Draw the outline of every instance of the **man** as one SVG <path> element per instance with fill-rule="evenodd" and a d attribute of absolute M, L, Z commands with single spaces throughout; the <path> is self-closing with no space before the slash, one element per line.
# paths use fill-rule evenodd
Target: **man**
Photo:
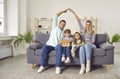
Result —
<path fill-rule="evenodd" d="M 46 43 L 46 45 L 42 48 L 41 61 L 41 65 L 39 69 L 38 68 L 38 72 L 43 72 L 41 71 L 45 70 L 46 65 L 47 65 L 49 53 L 53 50 L 56 50 L 56 74 L 60 74 L 61 73 L 61 69 L 60 66 L 61 68 L 61 63 L 62 51 L 62 47 L 63 46 L 59 45 L 59 40 L 62 38 L 63 34 L 64 33 L 62 33 L 64 28 L 66 24 L 66 21 L 65 20 L 61 20 L 59 23 L 59 27 L 57 24 L 57 20 L 60 15 L 67 12 L 67 8 L 66 10 L 60 12 L 56 14 L 57 15 L 53 17 L 52 28 L 52 29 L 49 39 Z"/>

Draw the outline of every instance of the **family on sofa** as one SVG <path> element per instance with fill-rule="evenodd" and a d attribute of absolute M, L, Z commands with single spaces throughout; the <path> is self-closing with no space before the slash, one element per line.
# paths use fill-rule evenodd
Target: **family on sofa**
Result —
<path fill-rule="evenodd" d="M 61 72 L 61 67 L 63 62 L 66 63 L 70 63 L 72 57 L 75 57 L 75 55 L 78 51 L 79 53 L 80 62 L 81 68 L 79 74 L 83 74 L 85 72 L 90 72 L 91 68 L 91 58 L 92 48 L 96 48 L 95 44 L 94 46 L 95 38 L 95 33 L 93 29 L 92 30 L 93 25 L 92 27 L 92 22 L 89 20 L 86 21 L 86 23 L 85 27 L 82 25 L 81 20 L 72 9 L 67 9 L 58 13 L 53 17 L 52 26 L 52 30 L 50 34 L 50 36 L 47 42 L 46 41 L 46 45 L 43 46 L 42 49 L 40 64 L 41 64 L 40 69 L 39 67 L 38 72 L 40 72 L 44 71 L 48 63 L 49 53 L 53 50 L 57 51 L 56 52 L 56 74 L 60 74 Z M 71 31 L 70 29 L 66 29 L 64 32 L 64 30 L 66 23 L 66 21 L 64 20 L 60 20 L 59 25 L 57 25 L 57 20 L 60 15 L 64 13 L 67 13 L 68 11 L 72 12 L 76 18 L 79 25 L 82 31 L 82 33 L 78 32 L 75 32 L 73 38 L 71 36 Z M 62 39 L 70 40 L 71 45 L 65 47 L 61 45 L 61 40 L 64 40 Z"/>

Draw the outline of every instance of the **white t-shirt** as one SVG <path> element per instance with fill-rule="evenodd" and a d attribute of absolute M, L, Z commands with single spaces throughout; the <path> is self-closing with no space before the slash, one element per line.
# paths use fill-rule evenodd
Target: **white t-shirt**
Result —
<path fill-rule="evenodd" d="M 63 36 L 63 30 L 61 30 L 59 26 L 57 24 L 57 20 L 58 16 L 57 15 L 53 17 L 52 28 L 52 32 L 51 30 L 50 36 L 47 42 L 46 41 L 46 45 L 50 45 L 51 46 L 56 47 L 57 43 L 58 45 L 61 38 L 62 40 Z"/>

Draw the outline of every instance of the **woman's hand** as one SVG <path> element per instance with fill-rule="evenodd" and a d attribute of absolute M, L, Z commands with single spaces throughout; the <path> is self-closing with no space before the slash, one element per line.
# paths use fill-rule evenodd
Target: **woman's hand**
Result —
<path fill-rule="evenodd" d="M 71 9 L 69 7 L 68 10 L 72 12 L 74 14 L 76 13 Z"/>
<path fill-rule="evenodd" d="M 68 13 L 66 12 L 71 8 L 69 8 L 65 10 L 64 9 L 64 13 Z"/>
<path fill-rule="evenodd" d="M 55 15 L 59 16 L 64 13 L 66 13 L 69 9 L 70 8 L 67 9 L 59 12 Z"/>
<path fill-rule="evenodd" d="M 72 9 L 68 8 L 69 11 L 73 13 L 77 20 L 81 20 L 80 19 L 77 15 Z"/>

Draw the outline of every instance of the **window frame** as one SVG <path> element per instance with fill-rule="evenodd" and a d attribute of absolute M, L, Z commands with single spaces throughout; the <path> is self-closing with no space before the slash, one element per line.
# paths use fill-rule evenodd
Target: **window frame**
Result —
<path fill-rule="evenodd" d="M 7 16 L 7 10 L 6 12 L 7 9 L 6 4 L 6 0 L 4 0 L 3 5 L 4 14 L 3 19 L 4 17 L 4 23 L 3 21 L 4 25 L 4 32 L 0 32 L 0 35 L 4 36 L 2 35 L 7 35 L 7 29 L 6 25 L 7 27 L 6 21 L 7 23 L 6 17 L 7 19 L 6 14 Z"/>

